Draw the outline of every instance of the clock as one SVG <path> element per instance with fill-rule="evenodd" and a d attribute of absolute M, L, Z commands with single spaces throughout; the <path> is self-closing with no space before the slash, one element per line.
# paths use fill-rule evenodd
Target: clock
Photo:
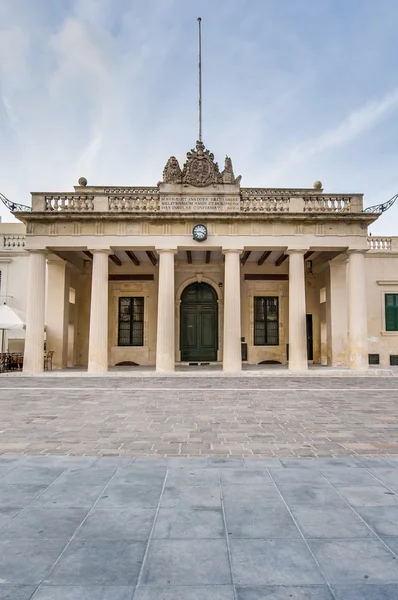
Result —
<path fill-rule="evenodd" d="M 194 240 L 199 242 L 203 241 L 207 239 L 207 229 L 205 225 L 201 224 L 196 224 L 198 225 L 195 225 L 192 232 Z"/>

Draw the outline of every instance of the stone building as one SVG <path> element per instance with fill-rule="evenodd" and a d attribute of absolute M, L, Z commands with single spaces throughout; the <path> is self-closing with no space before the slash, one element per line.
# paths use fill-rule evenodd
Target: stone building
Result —
<path fill-rule="evenodd" d="M 395 361 L 398 354 L 398 238 L 368 238 L 368 227 L 381 213 L 364 212 L 362 194 L 324 193 L 320 181 L 307 189 L 242 188 L 228 156 L 222 171 L 202 142 L 198 142 L 181 169 L 177 158 L 171 157 L 164 168 L 162 181 L 152 187 L 91 187 L 83 177 L 73 193 L 32 193 L 32 210 L 19 210 L 14 213 L 26 226 L 26 249 L 30 255 L 30 267 L 24 371 L 35 375 L 43 370 L 42 351 L 46 325 L 47 348 L 54 350 L 54 366 L 64 368 L 69 364 L 88 368 L 91 373 L 105 373 L 111 364 L 155 365 L 158 372 L 174 371 L 176 363 L 222 363 L 224 371 L 239 372 L 243 364 L 284 363 L 293 371 L 305 371 L 311 363 L 367 370 L 369 357 L 384 367 Z"/>

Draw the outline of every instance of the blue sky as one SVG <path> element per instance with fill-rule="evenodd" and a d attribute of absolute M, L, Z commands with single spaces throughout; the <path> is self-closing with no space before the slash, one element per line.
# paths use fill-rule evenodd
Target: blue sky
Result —
<path fill-rule="evenodd" d="M 176 155 L 181 163 L 197 137 L 197 16 L 203 18 L 203 140 L 222 165 L 226 153 L 232 157 L 235 173 L 242 175 L 242 186 L 281 187 L 310 187 L 317 178 L 323 181 L 325 192 L 364 192 L 367 206 L 388 200 L 398 189 L 398 0 L 203 0 L 199 3 L 185 0 L 0 0 L 0 191 L 14 201 L 30 204 L 30 191 L 69 191 L 82 175 L 93 185 L 156 185 L 169 155 Z M 398 234 L 398 203 L 371 228 L 372 234 Z M 11 220 L 5 208 L 0 208 L 4 220 Z"/>

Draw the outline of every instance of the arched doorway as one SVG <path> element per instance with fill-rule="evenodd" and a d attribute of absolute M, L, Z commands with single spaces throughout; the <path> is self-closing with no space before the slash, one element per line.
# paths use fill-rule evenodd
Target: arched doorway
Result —
<path fill-rule="evenodd" d="M 213 287 L 206 283 L 200 283 L 196 282 L 186 287 L 182 294 L 181 299 L 180 338 L 181 361 L 217 361 L 218 324 L 217 295 Z"/>

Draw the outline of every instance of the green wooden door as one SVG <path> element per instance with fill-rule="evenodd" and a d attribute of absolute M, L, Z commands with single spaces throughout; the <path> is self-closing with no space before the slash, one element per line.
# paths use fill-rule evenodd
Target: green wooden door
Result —
<path fill-rule="evenodd" d="M 180 334 L 181 361 L 217 361 L 217 356 L 218 323 L 217 320 L 217 298 L 215 290 L 209 285 L 205 283 L 194 283 L 187 287 L 182 294 L 181 309 Z"/>

